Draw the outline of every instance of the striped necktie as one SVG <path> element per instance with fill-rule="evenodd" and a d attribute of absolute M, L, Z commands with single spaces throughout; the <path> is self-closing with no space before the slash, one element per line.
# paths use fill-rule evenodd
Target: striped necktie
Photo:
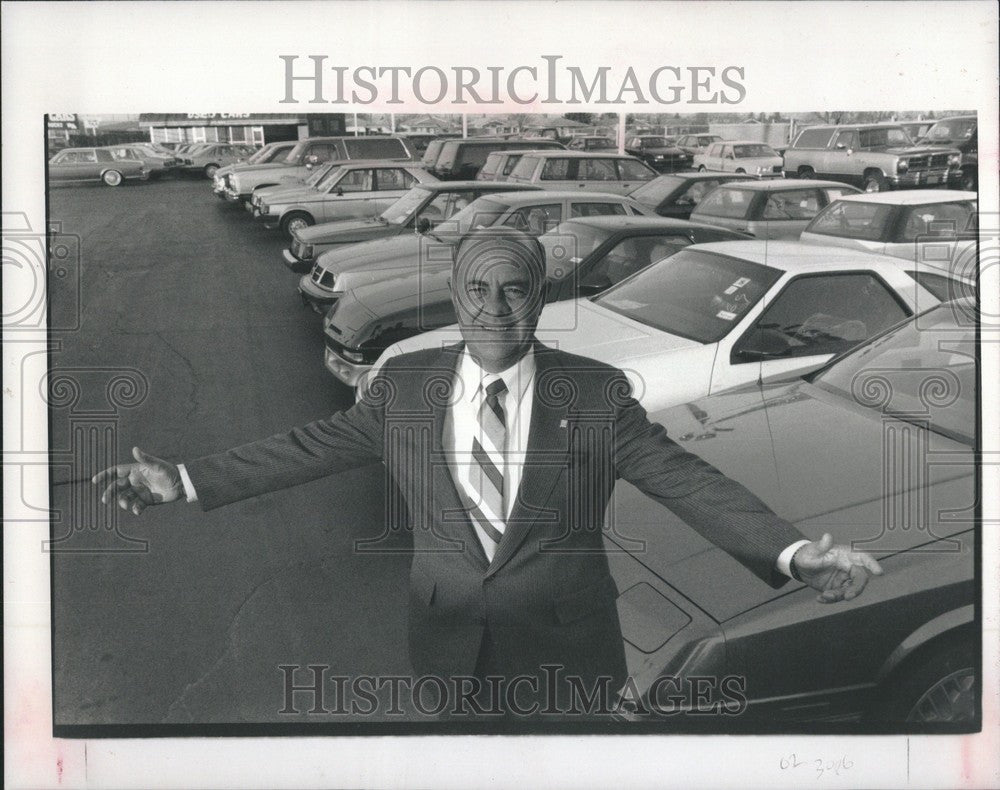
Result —
<path fill-rule="evenodd" d="M 471 483 L 478 493 L 478 503 L 473 503 L 471 513 L 493 544 L 494 551 L 501 539 L 506 525 L 505 473 L 506 445 L 506 421 L 503 407 L 500 400 L 507 389 L 502 379 L 497 379 L 484 388 L 486 395 L 479 411 L 480 435 L 473 437 Z"/>

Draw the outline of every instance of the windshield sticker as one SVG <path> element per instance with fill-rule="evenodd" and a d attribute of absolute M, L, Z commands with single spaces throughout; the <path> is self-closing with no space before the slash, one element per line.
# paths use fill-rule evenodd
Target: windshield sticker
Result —
<path fill-rule="evenodd" d="M 724 291 L 724 295 L 731 295 L 738 290 L 751 282 L 750 278 L 742 277 L 736 280 L 733 284 Z"/>
<path fill-rule="evenodd" d="M 737 315 L 736 313 L 730 312 L 725 310 L 721 310 L 716 313 L 716 318 L 728 321 L 732 321 L 736 319 Z"/>

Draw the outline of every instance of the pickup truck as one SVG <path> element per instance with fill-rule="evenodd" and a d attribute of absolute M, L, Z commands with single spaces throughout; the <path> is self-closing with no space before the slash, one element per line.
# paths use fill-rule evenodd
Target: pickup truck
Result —
<path fill-rule="evenodd" d="M 940 119 L 930 127 L 920 142 L 920 144 L 953 146 L 961 152 L 960 172 L 957 176 L 955 186 L 964 191 L 975 191 L 978 186 L 978 144 L 977 115 L 958 116 Z"/>
<path fill-rule="evenodd" d="M 228 201 L 248 201 L 256 188 L 281 184 L 293 184 L 306 178 L 315 166 L 332 161 L 364 159 L 393 160 L 413 160 L 412 152 L 403 138 L 386 136 L 378 137 L 352 137 L 316 137 L 300 140 L 289 152 L 285 158 L 265 163 L 237 166 L 227 175 L 224 193 Z"/>
<path fill-rule="evenodd" d="M 861 186 L 867 193 L 910 187 L 946 186 L 958 176 L 962 154 L 955 148 L 920 145 L 914 145 L 904 130 L 897 124 L 865 124 L 861 125 L 816 126 L 803 129 L 784 153 L 783 171 L 786 177 L 831 179 Z"/>

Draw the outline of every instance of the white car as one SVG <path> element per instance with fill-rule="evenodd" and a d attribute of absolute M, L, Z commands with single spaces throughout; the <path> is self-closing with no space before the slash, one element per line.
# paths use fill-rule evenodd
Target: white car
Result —
<path fill-rule="evenodd" d="M 698 171 L 719 171 L 778 178 L 783 177 L 782 170 L 783 159 L 776 151 L 766 144 L 755 141 L 723 141 L 710 144 L 707 150 L 694 156 L 693 165 Z"/>
<path fill-rule="evenodd" d="M 689 246 L 672 256 L 650 266 L 594 298 L 551 303 L 544 308 L 536 335 L 542 343 L 608 363 L 625 370 L 646 410 L 660 409 L 701 398 L 730 388 L 779 375 L 804 374 L 916 312 L 938 304 L 941 300 L 917 282 L 925 267 L 889 257 L 786 241 L 729 241 Z M 457 342 L 461 338 L 456 325 L 403 340 L 387 349 L 359 387 L 359 393 L 387 358 L 400 353 Z M 956 295 L 971 284 L 960 279 L 953 284 Z"/>
<path fill-rule="evenodd" d="M 972 277 L 978 262 L 976 251 L 978 219 L 977 192 L 923 189 L 843 196 L 819 212 L 801 234 L 800 239 L 803 243 L 842 247 L 925 263 L 929 266 L 948 272 L 957 271 Z"/>

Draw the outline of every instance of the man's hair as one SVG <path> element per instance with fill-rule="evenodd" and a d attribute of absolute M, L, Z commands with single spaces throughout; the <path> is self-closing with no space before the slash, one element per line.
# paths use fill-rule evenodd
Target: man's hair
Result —
<path fill-rule="evenodd" d="M 454 278 L 462 268 L 474 265 L 481 260 L 485 262 L 489 260 L 500 261 L 505 260 L 526 265 L 539 282 L 544 283 L 546 271 L 544 250 L 537 238 L 518 229 L 507 227 L 496 227 L 476 230 L 466 235 L 460 242 L 456 251 L 452 273 Z"/>

